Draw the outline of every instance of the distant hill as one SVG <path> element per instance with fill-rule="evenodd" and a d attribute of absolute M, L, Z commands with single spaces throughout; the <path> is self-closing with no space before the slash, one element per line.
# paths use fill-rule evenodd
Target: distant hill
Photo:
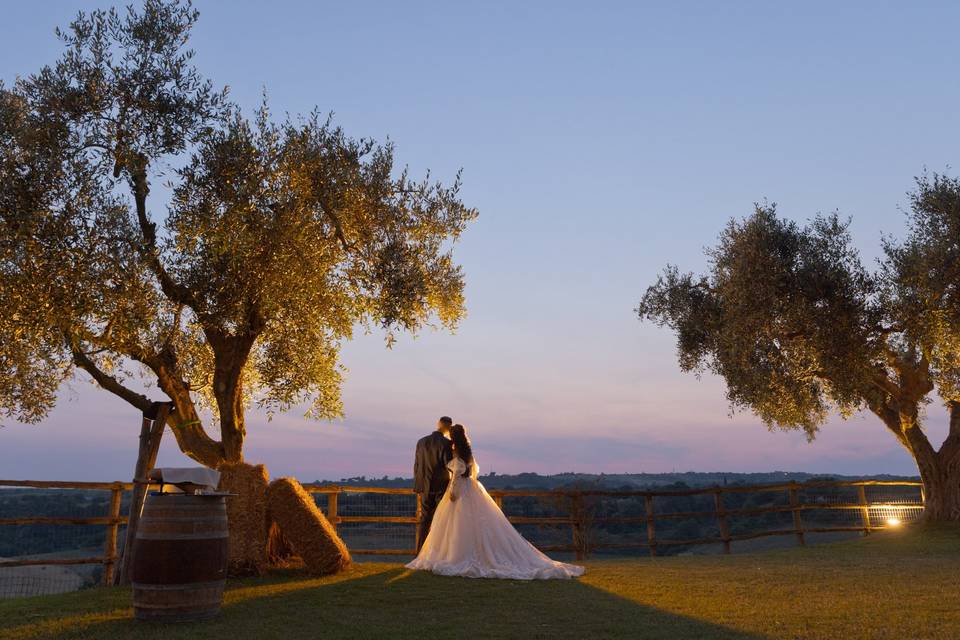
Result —
<path fill-rule="evenodd" d="M 795 481 L 802 482 L 816 479 L 843 480 L 917 480 L 917 476 L 899 476 L 886 474 L 862 475 L 819 474 L 778 471 L 751 473 L 711 472 L 694 472 L 610 474 L 563 473 L 552 475 L 541 475 L 536 473 L 502 474 L 491 473 L 480 477 L 483 484 L 489 489 L 538 489 L 547 490 L 568 487 L 590 487 L 599 489 L 622 490 L 683 486 L 692 487 L 761 484 Z M 372 486 L 396 488 L 412 487 L 412 479 L 397 477 L 370 478 L 361 476 L 333 481 L 316 481 L 317 484 L 334 484 L 356 486 Z"/>

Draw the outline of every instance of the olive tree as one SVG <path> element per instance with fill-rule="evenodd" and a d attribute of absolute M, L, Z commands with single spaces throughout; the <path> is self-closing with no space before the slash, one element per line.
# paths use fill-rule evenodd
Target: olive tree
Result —
<path fill-rule="evenodd" d="M 242 460 L 246 408 L 253 403 L 273 412 L 307 403 L 311 417 L 328 418 L 341 414 L 339 347 L 358 328 L 382 327 L 391 338 L 396 330 L 415 332 L 428 324 L 453 328 L 464 313 L 464 276 L 452 257 L 453 244 L 477 213 L 459 200 L 459 176 L 450 184 L 414 179 L 395 166 L 393 145 L 350 137 L 330 120 L 316 115 L 273 119 L 264 103 L 249 119 L 194 68 L 187 40 L 198 14 L 188 3 L 146 0 L 141 8 L 83 13 L 60 36 L 66 50 L 57 62 L 0 89 L 0 359 L 0 411 L 9 418 L 37 423 L 54 407 L 58 388 L 78 370 L 134 407 L 147 412 L 153 399 L 173 402 L 168 424 L 183 452 L 208 467 Z M 204 407 L 211 409 L 216 424 L 203 424 Z"/>
<path fill-rule="evenodd" d="M 960 520 L 960 182 L 944 176 L 920 177 L 910 199 L 908 236 L 904 241 L 885 240 L 883 262 L 875 272 L 864 268 L 848 231 L 849 222 L 834 215 L 818 216 L 804 227 L 778 216 L 773 205 L 758 205 L 750 217 L 730 222 L 708 254 L 710 265 L 706 275 L 683 273 L 671 265 L 645 293 L 637 310 L 640 316 L 676 332 L 679 364 L 684 371 L 714 373 L 724 378 L 731 406 L 752 411 L 771 428 L 802 429 L 811 440 L 833 411 L 847 417 L 861 410 L 871 411 L 915 460 L 925 489 L 926 515 L 931 520 Z M 949 414 L 949 433 L 939 448 L 934 447 L 924 430 L 924 417 L 937 396 Z"/>

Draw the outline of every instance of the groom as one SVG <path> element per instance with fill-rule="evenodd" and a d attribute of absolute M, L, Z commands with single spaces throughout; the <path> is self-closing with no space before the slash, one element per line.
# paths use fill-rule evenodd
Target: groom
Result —
<path fill-rule="evenodd" d="M 417 552 L 419 552 L 428 535 L 435 511 L 449 483 L 449 476 L 446 465 L 452 458 L 451 443 L 447 436 L 453 423 L 451 417 L 443 416 L 438 420 L 436 431 L 422 438 L 417 442 L 414 467 L 414 490 L 419 496 L 421 507 L 421 513 L 417 536 Z"/>

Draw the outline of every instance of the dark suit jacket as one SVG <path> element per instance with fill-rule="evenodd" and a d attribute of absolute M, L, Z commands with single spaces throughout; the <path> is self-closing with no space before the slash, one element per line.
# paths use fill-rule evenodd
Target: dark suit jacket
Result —
<path fill-rule="evenodd" d="M 449 482 L 449 475 L 446 465 L 452 457 L 451 442 L 439 432 L 436 431 L 422 438 L 417 442 L 414 467 L 414 488 L 416 493 L 444 493 Z"/>

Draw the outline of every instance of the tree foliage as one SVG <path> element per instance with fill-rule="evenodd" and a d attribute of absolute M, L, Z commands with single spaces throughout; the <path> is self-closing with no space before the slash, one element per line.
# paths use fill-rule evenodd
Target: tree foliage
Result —
<path fill-rule="evenodd" d="M 778 216 L 774 205 L 757 205 L 751 217 L 730 221 L 709 253 L 710 267 L 705 275 L 693 275 L 669 266 L 643 297 L 637 310 L 640 317 L 675 330 L 679 363 L 684 371 L 715 373 L 724 378 L 732 407 L 753 410 L 769 427 L 804 430 L 811 439 L 833 410 L 847 416 L 863 408 L 875 413 L 916 460 L 928 489 L 928 510 L 937 517 L 960 519 L 960 202 L 960 181 L 936 175 L 920 177 L 910 198 L 909 229 L 905 241 L 885 240 L 883 264 L 873 273 L 864 267 L 849 235 L 849 223 L 834 215 L 820 215 L 804 226 Z M 924 409 L 935 389 L 950 413 L 950 433 L 939 449 L 934 449 L 923 430 Z"/>
<path fill-rule="evenodd" d="M 884 244 L 886 258 L 883 264 L 883 305 L 889 312 L 894 323 L 904 332 L 904 344 L 916 345 L 929 361 L 931 378 L 935 381 L 939 396 L 949 401 L 960 401 L 960 179 L 935 174 L 918 178 L 918 189 L 910 195 L 907 238 L 902 242 L 887 240 Z"/>
<path fill-rule="evenodd" d="M 682 273 L 670 266 L 642 299 L 639 311 L 643 317 L 676 328 L 680 366 L 687 371 L 708 371 L 724 377 L 732 405 L 754 410 L 768 425 L 803 429 L 812 437 L 833 407 L 847 413 L 858 408 L 862 399 L 857 390 L 873 372 L 870 363 L 878 358 L 876 331 L 882 326 L 871 303 L 876 283 L 865 271 L 852 248 L 846 224 L 835 215 L 819 217 L 805 227 L 778 217 L 774 206 L 763 205 L 744 221 L 731 221 L 721 235 L 716 247 L 708 251 L 712 270 L 706 277 Z"/>
<path fill-rule="evenodd" d="M 60 37 L 66 49 L 60 60 L 0 91 L 0 306 L 0 412 L 27 423 L 41 420 L 55 403 L 57 388 L 80 367 L 101 386 L 145 411 L 151 402 L 130 380 L 143 373 L 175 404 L 169 423 L 183 451 L 206 465 L 242 458 L 245 406 L 253 401 L 275 412 L 308 401 L 312 417 L 328 418 L 341 413 L 339 346 L 360 325 L 415 332 L 435 319 L 452 329 L 464 312 L 463 275 L 452 256 L 452 246 L 477 212 L 459 201 L 460 176 L 450 185 L 412 178 L 395 167 L 393 145 L 350 137 L 328 117 L 272 118 L 265 102 L 249 119 L 193 67 L 187 38 L 199 15 L 188 3 L 147 0 L 142 8 L 81 14 Z M 203 405 L 212 408 L 219 423 L 220 440 L 206 433 L 199 418 Z M 150 197 L 152 183 L 167 179 L 171 195 L 167 203 Z"/>

